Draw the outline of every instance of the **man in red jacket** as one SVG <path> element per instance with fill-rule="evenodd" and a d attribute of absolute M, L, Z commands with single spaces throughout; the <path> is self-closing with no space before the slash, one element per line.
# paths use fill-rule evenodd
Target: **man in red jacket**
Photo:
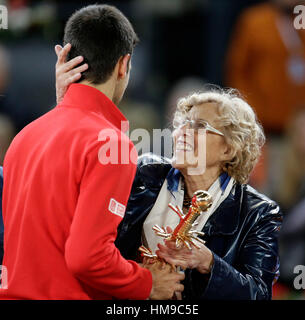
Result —
<path fill-rule="evenodd" d="M 8 277 L 7 290 L 0 289 L 0 299 L 110 299 L 114 297 L 120 299 L 169 299 L 175 291 L 182 291 L 184 287 L 180 283 L 184 276 L 155 265 L 142 269 L 137 263 L 123 259 L 114 243 L 118 225 L 122 219 L 136 169 L 136 152 L 132 143 L 122 131 L 126 126 L 126 120 L 115 104 L 121 100 L 129 79 L 130 59 L 137 37 L 130 23 L 122 13 L 113 7 L 104 5 L 93 5 L 82 9 L 73 14 L 65 28 L 65 43 L 71 43 L 70 59 L 77 59 L 80 54 L 89 66 L 78 83 L 72 84 L 58 106 L 23 129 L 15 138 L 6 155 L 4 163 L 3 215 L 4 221 L 4 265 L 7 269 Z"/>

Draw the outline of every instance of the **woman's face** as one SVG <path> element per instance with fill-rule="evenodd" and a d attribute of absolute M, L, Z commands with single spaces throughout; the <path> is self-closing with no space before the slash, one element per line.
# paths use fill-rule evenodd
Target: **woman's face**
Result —
<path fill-rule="evenodd" d="M 206 168 L 218 166 L 220 170 L 223 161 L 228 159 L 228 149 L 223 136 L 209 131 L 203 130 L 197 132 L 189 127 L 189 125 L 184 126 L 174 130 L 173 134 L 174 146 L 173 166 L 179 170 L 192 168 L 192 172 L 195 172 L 193 168 L 198 168 L 198 174 L 203 174 Z M 188 114 L 188 119 L 193 120 L 203 120 L 208 122 L 211 126 L 220 131 L 222 131 L 220 127 L 216 124 L 219 117 L 217 103 L 205 103 L 193 107 Z"/>

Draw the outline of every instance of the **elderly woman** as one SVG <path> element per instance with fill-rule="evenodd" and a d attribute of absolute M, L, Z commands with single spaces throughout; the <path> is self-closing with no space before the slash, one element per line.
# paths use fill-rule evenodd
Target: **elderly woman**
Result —
<path fill-rule="evenodd" d="M 265 139 L 263 131 L 257 120 L 252 108 L 232 91 L 212 90 L 201 93 L 196 93 L 181 99 L 178 104 L 173 123 L 174 154 L 172 161 L 150 154 L 144 155 L 139 159 L 138 168 L 124 218 L 120 226 L 116 244 L 125 258 L 137 259 L 139 245 L 144 244 L 169 263 L 184 268 L 185 272 L 183 299 L 272 299 L 272 285 L 277 276 L 279 267 L 277 238 L 283 218 L 278 205 L 246 184 L 250 174 L 259 157 L 261 148 Z M 169 202 L 187 212 L 193 193 L 198 190 L 207 190 L 213 198 L 213 205 L 198 218 L 197 230 L 204 232 L 203 239 L 206 244 L 196 243 L 198 247 L 192 246 L 192 251 L 185 247 L 176 248 L 174 241 L 166 241 L 163 245 L 161 239 L 154 234 L 152 227 L 156 224 L 173 229 L 179 222 L 179 217 L 168 206 Z M 76 77 L 71 65 L 63 62 L 57 64 L 57 86 L 62 94 L 65 90 L 65 86 Z"/>

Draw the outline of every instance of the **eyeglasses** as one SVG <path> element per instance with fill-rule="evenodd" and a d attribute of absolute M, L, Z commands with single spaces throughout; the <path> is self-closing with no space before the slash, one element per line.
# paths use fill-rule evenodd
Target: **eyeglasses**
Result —
<path fill-rule="evenodd" d="M 210 125 L 209 124 L 207 121 L 201 120 L 180 119 L 175 119 L 173 123 L 174 130 L 175 129 L 179 129 L 187 125 L 189 126 L 189 128 L 195 130 L 193 131 L 197 131 L 201 129 L 204 130 L 212 132 L 219 135 L 224 136 L 224 134 Z"/>

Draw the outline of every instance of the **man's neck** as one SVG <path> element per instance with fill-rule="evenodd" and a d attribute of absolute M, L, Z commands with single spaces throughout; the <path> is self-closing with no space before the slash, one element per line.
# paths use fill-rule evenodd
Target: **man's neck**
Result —
<path fill-rule="evenodd" d="M 83 80 L 79 83 L 86 85 L 87 85 L 94 88 L 98 90 L 108 97 L 111 101 L 113 101 L 114 91 L 115 89 L 113 84 L 111 80 L 108 81 L 102 84 L 94 84 L 86 80 Z"/>

